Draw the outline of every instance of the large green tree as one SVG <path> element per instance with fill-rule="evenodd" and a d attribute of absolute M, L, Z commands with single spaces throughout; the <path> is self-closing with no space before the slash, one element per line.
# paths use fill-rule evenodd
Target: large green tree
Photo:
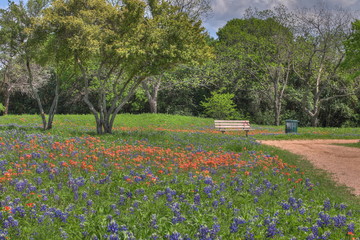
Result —
<path fill-rule="evenodd" d="M 274 121 L 274 125 L 279 125 L 282 111 L 282 105 L 284 100 L 285 90 L 288 85 L 291 74 L 293 62 L 293 52 L 294 44 L 291 29 L 285 25 L 284 16 L 286 13 L 284 8 L 279 8 L 275 11 L 253 12 L 243 19 L 234 19 L 230 21 L 222 28 L 218 31 L 219 41 L 219 47 L 222 57 L 229 59 L 233 64 L 237 63 L 239 73 L 237 79 L 238 85 L 245 86 L 250 91 L 266 98 L 273 105 Z"/>
<path fill-rule="evenodd" d="M 210 54 L 204 39 L 203 30 L 200 22 L 195 21 L 166 2 L 155 0 L 144 1 L 138 0 L 128 0 L 111 4 L 104 0 L 56 0 L 44 13 L 43 17 L 36 19 L 37 25 L 34 32 L 46 32 L 48 44 L 56 44 L 57 56 L 62 59 L 72 59 L 79 74 L 79 78 L 83 83 L 83 98 L 96 119 L 97 134 L 111 133 L 115 117 L 133 95 L 135 91 L 147 76 L 153 76 L 172 68 L 178 64 L 200 60 Z"/>
<path fill-rule="evenodd" d="M 207 17 L 211 14 L 212 11 L 210 3 L 210 0 L 167 0 L 167 2 L 174 6 L 179 13 L 186 14 L 195 21 L 198 21 Z M 142 82 L 142 86 L 148 99 L 149 104 L 151 113 L 157 113 L 158 109 L 158 100 L 159 90 L 169 88 L 174 84 L 174 78 L 168 78 L 164 77 L 164 73 L 160 75 L 147 77 L 145 81 Z"/>

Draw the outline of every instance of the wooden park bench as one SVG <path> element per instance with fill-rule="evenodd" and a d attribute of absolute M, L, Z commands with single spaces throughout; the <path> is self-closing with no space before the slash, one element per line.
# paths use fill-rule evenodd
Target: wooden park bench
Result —
<path fill-rule="evenodd" d="M 246 133 L 247 138 L 248 136 L 248 132 L 255 129 L 252 129 L 248 120 L 214 120 L 215 128 L 223 133 L 226 131 L 245 131 Z"/>

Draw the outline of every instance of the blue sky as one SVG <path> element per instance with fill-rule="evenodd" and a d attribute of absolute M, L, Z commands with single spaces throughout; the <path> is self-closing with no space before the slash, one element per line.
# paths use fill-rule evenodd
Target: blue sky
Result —
<path fill-rule="evenodd" d="M 203 24 L 212 37 L 216 37 L 216 33 L 220 27 L 223 27 L 226 23 L 228 21 L 234 18 L 241 18 L 245 10 L 250 7 L 259 9 L 260 10 L 271 9 L 275 6 L 281 4 L 285 5 L 289 9 L 293 9 L 305 7 L 309 8 L 313 7 L 316 1 L 312 0 L 212 0 L 212 6 L 213 12 L 212 17 L 205 20 Z M 330 7 L 341 7 L 346 9 L 350 9 L 354 11 L 360 11 L 360 0 L 323 0 L 322 2 L 326 3 Z M 6 8 L 8 0 L 0 0 L 0 8 Z M 18 3 L 18 0 L 14 1 Z"/>

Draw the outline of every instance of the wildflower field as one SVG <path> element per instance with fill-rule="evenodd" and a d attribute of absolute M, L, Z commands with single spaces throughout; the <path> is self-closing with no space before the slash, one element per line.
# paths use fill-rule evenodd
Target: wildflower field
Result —
<path fill-rule="evenodd" d="M 334 185 L 328 178 L 315 170 L 307 163 L 303 163 L 296 157 L 257 143 L 256 138 L 288 137 L 281 128 L 256 126 L 257 130 L 252 132 L 252 137 L 246 138 L 242 132 L 222 134 L 213 130 L 213 120 L 197 118 L 163 115 L 118 115 L 114 134 L 99 136 L 94 134 L 94 124 L 91 116 L 57 116 L 52 131 L 44 132 L 38 128 L 39 116 L 0 116 L 0 239 L 223 239 L 360 239 L 360 206 L 359 199 L 350 195 L 347 190 Z M 321 130 L 306 129 L 304 133 L 296 134 L 296 138 L 307 137 L 316 138 L 333 137 L 360 138 L 360 129 Z"/>

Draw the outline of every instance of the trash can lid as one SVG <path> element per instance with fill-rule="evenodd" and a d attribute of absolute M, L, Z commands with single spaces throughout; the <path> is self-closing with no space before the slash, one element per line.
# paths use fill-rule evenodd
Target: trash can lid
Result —
<path fill-rule="evenodd" d="M 297 120 L 284 120 L 287 122 L 300 122 Z"/>

